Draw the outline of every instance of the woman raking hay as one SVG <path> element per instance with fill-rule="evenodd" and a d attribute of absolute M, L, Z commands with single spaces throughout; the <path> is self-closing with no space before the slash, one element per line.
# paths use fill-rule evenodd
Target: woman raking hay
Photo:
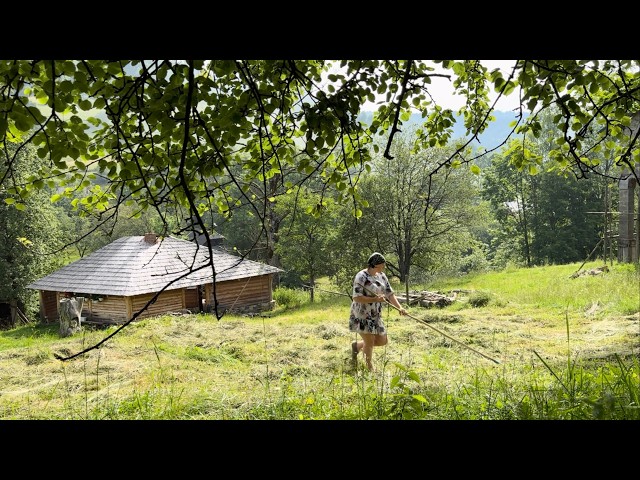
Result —
<path fill-rule="evenodd" d="M 373 370 L 372 356 L 374 346 L 385 346 L 388 342 L 387 332 L 382 318 L 383 304 L 387 301 L 392 305 L 397 308 L 401 315 L 407 315 L 407 310 L 400 305 L 386 275 L 383 271 L 386 265 L 386 260 L 381 253 L 373 252 L 368 259 L 366 268 L 358 272 L 354 277 L 349 322 L 350 331 L 358 333 L 362 340 L 352 342 L 352 360 L 357 363 L 358 352 L 363 352 L 366 365 L 369 370 Z"/>

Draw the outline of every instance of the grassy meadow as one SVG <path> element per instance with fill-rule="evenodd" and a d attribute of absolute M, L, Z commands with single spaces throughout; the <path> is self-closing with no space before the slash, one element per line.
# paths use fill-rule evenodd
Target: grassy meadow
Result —
<path fill-rule="evenodd" d="M 635 265 L 615 264 L 599 275 L 571 275 L 603 266 L 599 262 L 517 269 L 440 281 L 411 289 L 458 294 L 454 303 L 443 308 L 411 306 L 407 318 L 388 306 L 383 315 L 389 332 L 389 345 L 374 349 L 375 372 L 366 371 L 362 357 L 353 365 L 349 348 L 356 335 L 348 331 L 349 298 L 325 281 L 316 292 L 316 301 L 310 304 L 308 291 L 281 288 L 276 290 L 277 309 L 260 316 L 225 315 L 220 321 L 208 314 L 168 315 L 136 321 L 114 334 L 117 327 L 99 328 L 86 326 L 72 337 L 60 338 L 57 325 L 28 324 L 0 332 L 0 418 L 27 420 L 259 420 L 358 420 L 362 419 L 453 420 L 640 420 L 640 275 Z M 395 284 L 398 294 L 405 289 Z"/>

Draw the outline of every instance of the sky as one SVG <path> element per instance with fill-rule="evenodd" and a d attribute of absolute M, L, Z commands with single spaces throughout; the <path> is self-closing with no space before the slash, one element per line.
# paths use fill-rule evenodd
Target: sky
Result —
<path fill-rule="evenodd" d="M 436 102 L 444 108 L 450 108 L 455 111 L 464 105 L 464 98 L 453 95 L 452 80 L 440 77 L 434 77 L 429 89 Z M 507 97 L 501 97 L 495 108 L 497 111 L 510 111 L 519 107 L 519 97 L 517 89 Z M 496 68 L 501 68 L 504 77 L 508 76 L 516 60 L 481 60 L 482 64 L 490 71 Z M 366 103 L 363 110 L 368 111 L 372 111 L 376 108 L 375 103 Z M 489 100 L 494 101 L 497 95 L 492 93 Z"/>

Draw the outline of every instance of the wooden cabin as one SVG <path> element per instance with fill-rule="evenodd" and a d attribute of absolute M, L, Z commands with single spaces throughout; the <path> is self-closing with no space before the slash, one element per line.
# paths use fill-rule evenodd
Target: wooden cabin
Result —
<path fill-rule="evenodd" d="M 122 323 L 134 317 L 138 319 L 167 313 L 213 311 L 217 300 L 218 312 L 253 313 L 269 310 L 274 307 L 273 292 L 273 275 L 281 270 L 275 267 L 230 254 L 219 248 L 213 248 L 211 259 L 207 248 L 196 243 L 171 237 L 157 237 L 153 234 L 123 237 L 27 286 L 40 292 L 40 319 L 49 323 L 59 319 L 58 307 L 62 298 L 85 297 L 82 312 L 83 322 L 96 323 Z"/>

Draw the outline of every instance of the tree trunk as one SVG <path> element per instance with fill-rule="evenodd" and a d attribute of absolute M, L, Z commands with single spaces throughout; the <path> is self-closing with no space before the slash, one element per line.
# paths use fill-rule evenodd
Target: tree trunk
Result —
<path fill-rule="evenodd" d="M 12 328 L 16 326 L 17 322 L 17 299 L 13 298 L 9 300 L 10 310 L 10 318 L 11 326 Z"/>
<path fill-rule="evenodd" d="M 70 298 L 65 298 L 61 300 L 59 305 L 60 333 L 61 337 L 67 337 L 72 335 L 81 329 L 81 314 L 84 301 L 84 297 L 74 297 Z"/>

